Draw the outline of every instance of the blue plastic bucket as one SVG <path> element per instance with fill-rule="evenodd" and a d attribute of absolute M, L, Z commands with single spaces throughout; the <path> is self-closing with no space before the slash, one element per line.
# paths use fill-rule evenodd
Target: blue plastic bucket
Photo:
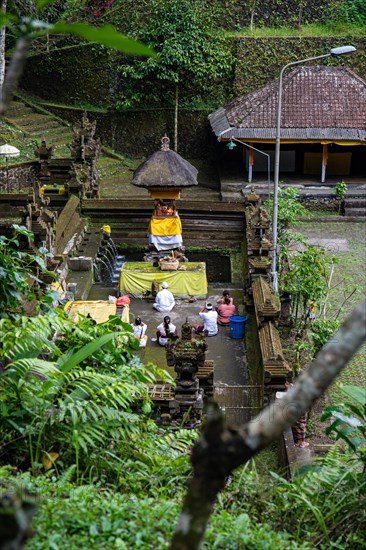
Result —
<path fill-rule="evenodd" d="M 230 319 L 230 337 L 234 339 L 240 339 L 244 338 L 245 332 L 245 324 L 247 320 L 247 316 L 231 316 Z"/>

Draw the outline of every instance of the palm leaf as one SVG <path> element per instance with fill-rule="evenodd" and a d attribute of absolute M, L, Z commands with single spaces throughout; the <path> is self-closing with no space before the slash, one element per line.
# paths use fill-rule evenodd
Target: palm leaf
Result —
<path fill-rule="evenodd" d="M 101 336 L 94 341 L 89 343 L 84 346 L 70 357 L 65 354 L 59 359 L 58 363 L 62 372 L 67 373 L 69 372 L 76 366 L 87 358 L 104 345 L 109 342 L 114 338 L 114 334 L 110 333 Z"/>

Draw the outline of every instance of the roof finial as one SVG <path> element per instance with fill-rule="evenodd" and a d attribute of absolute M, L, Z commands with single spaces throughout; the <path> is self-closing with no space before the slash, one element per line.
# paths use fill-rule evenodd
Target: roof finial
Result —
<path fill-rule="evenodd" d="M 165 134 L 163 138 L 161 140 L 162 145 L 161 148 L 162 151 L 166 151 L 170 150 L 169 143 L 170 145 L 170 140 L 167 136 L 167 134 Z"/>

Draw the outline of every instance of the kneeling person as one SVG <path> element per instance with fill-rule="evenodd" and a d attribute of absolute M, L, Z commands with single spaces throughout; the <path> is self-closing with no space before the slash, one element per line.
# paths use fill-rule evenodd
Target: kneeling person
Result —
<path fill-rule="evenodd" d="M 142 347 L 146 347 L 148 336 L 145 334 L 147 329 L 147 325 L 146 324 L 142 322 L 140 317 L 136 317 L 135 321 L 131 325 L 133 329 L 134 336 L 139 340 L 139 346 Z"/>
<path fill-rule="evenodd" d="M 172 322 L 171 324 L 171 320 L 169 316 L 165 316 L 163 321 L 157 328 L 157 341 L 159 345 L 164 346 L 167 344 L 168 340 L 170 334 L 176 334 L 176 327 Z"/>
<path fill-rule="evenodd" d="M 204 308 L 202 308 L 198 314 L 203 321 L 203 325 L 194 324 L 192 325 L 195 331 L 198 333 L 205 331 L 207 331 L 208 336 L 213 336 L 217 335 L 218 331 L 218 327 L 217 323 L 218 315 L 217 311 L 214 310 L 212 304 L 208 302 Z"/>

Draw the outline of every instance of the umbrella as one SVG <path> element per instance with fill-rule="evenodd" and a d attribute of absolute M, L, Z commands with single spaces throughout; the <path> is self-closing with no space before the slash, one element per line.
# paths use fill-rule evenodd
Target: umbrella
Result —
<path fill-rule="evenodd" d="M 0 146 L 0 156 L 5 157 L 6 163 L 6 172 L 7 186 L 9 192 L 9 184 L 8 163 L 8 158 L 11 157 L 15 157 L 19 156 L 20 152 L 16 147 L 7 144 L 3 144 L 5 145 Z"/>
<path fill-rule="evenodd" d="M 15 157 L 19 156 L 20 152 L 16 147 L 7 144 L 3 144 L 5 145 L 0 146 L 0 155 L 6 157 Z"/>

